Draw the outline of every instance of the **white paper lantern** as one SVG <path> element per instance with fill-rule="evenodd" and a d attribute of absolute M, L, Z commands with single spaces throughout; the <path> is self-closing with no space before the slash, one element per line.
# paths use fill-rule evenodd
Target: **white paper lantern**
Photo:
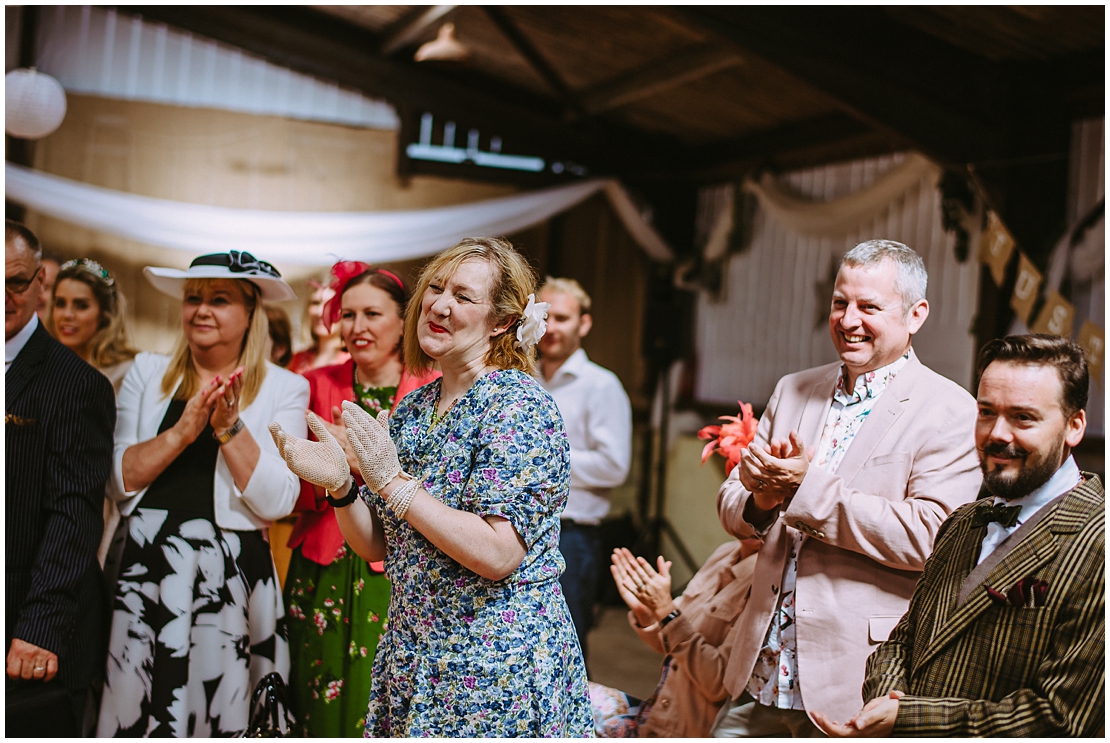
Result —
<path fill-rule="evenodd" d="M 5 125 L 7 133 L 14 137 L 26 139 L 37 139 L 47 136 L 59 127 L 66 113 L 66 99 L 63 87 L 55 78 L 31 68 L 8 72 L 5 79 L 6 97 Z"/>

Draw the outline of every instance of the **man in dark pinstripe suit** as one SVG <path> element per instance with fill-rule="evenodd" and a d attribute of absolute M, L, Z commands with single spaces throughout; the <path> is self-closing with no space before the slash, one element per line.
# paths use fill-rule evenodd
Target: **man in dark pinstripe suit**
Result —
<path fill-rule="evenodd" d="M 980 354 L 976 443 L 989 496 L 959 509 L 943 524 L 905 617 L 868 661 L 863 697 L 871 701 L 844 726 L 815 714 L 825 731 L 834 736 L 1092 736 L 1102 729 L 1105 705 L 1105 533 L 1103 484 L 1095 474 L 1081 473 L 1069 453 L 1083 438 L 1089 373 L 1081 349 L 1069 340 L 1048 335 L 1012 336 L 990 342 Z"/>
<path fill-rule="evenodd" d="M 95 556 L 103 528 L 102 509 L 105 483 L 110 470 L 115 416 L 114 394 L 108 379 L 48 335 L 35 314 L 42 278 L 39 242 L 27 228 L 9 220 L 6 225 L 5 354 L 6 522 L 5 526 L 6 606 L 6 732 L 8 736 L 80 735 L 90 683 L 104 665 L 104 613 L 100 569 Z"/>

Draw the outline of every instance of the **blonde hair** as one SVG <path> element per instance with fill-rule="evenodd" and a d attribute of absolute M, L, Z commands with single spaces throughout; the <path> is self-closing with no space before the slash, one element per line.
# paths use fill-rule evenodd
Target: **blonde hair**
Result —
<path fill-rule="evenodd" d="M 54 296 L 63 280 L 74 280 L 86 284 L 92 292 L 99 306 L 98 331 L 87 341 L 92 363 L 96 368 L 104 368 L 134 358 L 138 351 L 128 344 L 125 318 L 126 312 L 126 300 L 114 284 L 107 283 L 110 277 L 102 276 L 81 263 L 72 264 L 68 263 L 59 272 L 55 282 L 45 325 L 53 337 L 57 337 L 54 322 Z"/>
<path fill-rule="evenodd" d="M 581 314 L 590 314 L 592 304 L 590 297 L 576 280 L 569 278 L 558 278 L 547 276 L 544 283 L 537 292 L 538 297 L 546 292 L 563 293 L 572 296 L 577 300 Z"/>
<path fill-rule="evenodd" d="M 250 322 L 244 338 L 238 362 L 245 367 L 240 409 L 245 409 L 256 397 L 266 376 L 267 368 L 269 332 L 268 318 L 261 302 L 261 293 L 257 286 L 246 280 L 230 279 L 242 292 L 250 317 Z M 178 340 L 169 366 L 162 380 L 162 391 L 165 396 L 172 394 L 178 399 L 190 399 L 200 388 L 199 379 L 188 342 L 183 333 Z M 215 282 L 229 279 L 187 279 L 184 284 L 183 296 L 194 291 L 202 291 Z"/>
<path fill-rule="evenodd" d="M 437 255 L 422 271 L 406 310 L 404 332 L 404 357 L 408 368 L 416 373 L 428 372 L 437 363 L 420 348 L 417 331 L 420 320 L 423 296 L 435 277 L 451 277 L 463 262 L 470 259 L 485 260 L 492 268 L 493 280 L 490 291 L 490 310 L 487 320 L 492 327 L 513 320 L 507 331 L 491 339 L 491 346 L 486 357 L 487 363 L 503 370 L 516 369 L 532 375 L 535 364 L 535 348 L 523 349 L 517 345 L 515 326 L 527 305 L 529 295 L 536 291 L 537 273 L 505 238 L 472 237 L 465 238 L 455 246 Z"/>
<path fill-rule="evenodd" d="M 320 275 L 317 279 L 309 281 L 310 292 L 303 308 L 299 331 L 299 344 L 304 347 L 315 351 L 321 339 L 316 336 L 314 327 L 315 323 L 309 312 L 313 296 L 318 292 L 324 292 L 330 288 L 330 283 L 333 279 L 329 270 Z M 321 302 L 321 312 L 325 303 Z"/>

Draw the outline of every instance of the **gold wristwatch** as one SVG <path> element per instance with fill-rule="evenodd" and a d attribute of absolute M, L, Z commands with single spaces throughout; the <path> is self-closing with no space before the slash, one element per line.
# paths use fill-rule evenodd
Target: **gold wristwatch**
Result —
<path fill-rule="evenodd" d="M 234 424 L 222 434 L 217 434 L 213 431 L 213 437 L 222 445 L 227 443 L 245 428 L 245 425 L 241 418 L 237 418 Z"/>

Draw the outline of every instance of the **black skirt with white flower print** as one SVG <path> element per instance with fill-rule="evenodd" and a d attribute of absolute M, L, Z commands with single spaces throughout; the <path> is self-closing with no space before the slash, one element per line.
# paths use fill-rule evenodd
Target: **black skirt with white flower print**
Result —
<path fill-rule="evenodd" d="M 241 734 L 248 724 L 250 695 L 259 678 L 274 670 L 288 680 L 289 658 L 281 593 L 270 551 L 260 532 L 223 530 L 206 517 L 160 509 L 138 508 L 131 516 L 116 589 L 106 674 L 97 737 L 125 736 L 220 737 Z"/>

